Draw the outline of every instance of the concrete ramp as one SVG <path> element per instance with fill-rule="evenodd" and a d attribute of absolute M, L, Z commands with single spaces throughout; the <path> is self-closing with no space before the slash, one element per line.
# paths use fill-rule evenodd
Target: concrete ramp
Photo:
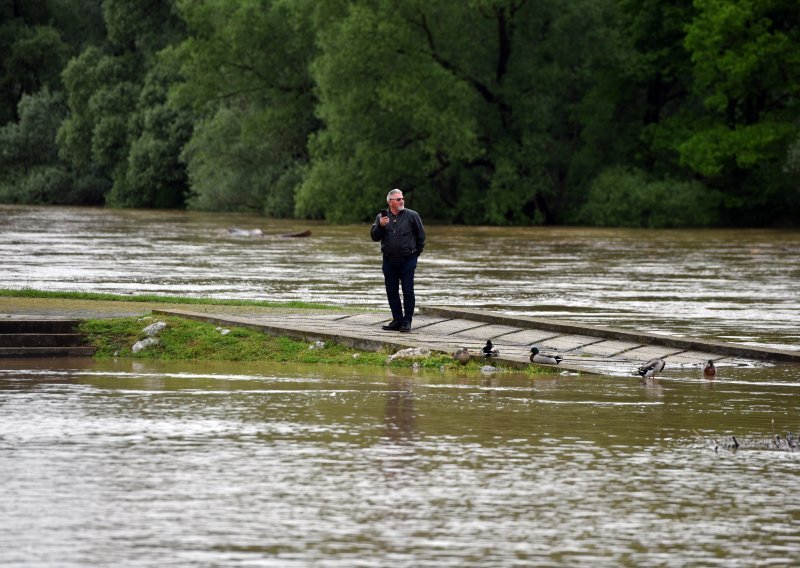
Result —
<path fill-rule="evenodd" d="M 544 352 L 554 352 L 566 359 L 554 369 L 598 374 L 629 375 L 641 364 L 655 357 L 664 358 L 668 368 L 701 366 L 710 359 L 716 364 L 757 367 L 780 361 L 800 363 L 800 352 L 782 351 L 741 345 L 643 333 L 627 330 L 583 325 L 555 320 L 513 316 L 488 311 L 443 307 L 425 307 L 415 316 L 411 333 L 390 332 L 380 329 L 388 320 L 385 312 L 284 314 L 238 317 L 173 309 L 167 310 L 153 310 L 154 314 L 179 316 L 224 326 L 239 326 L 305 341 L 333 341 L 362 350 L 377 351 L 385 348 L 394 351 L 404 348 L 425 346 L 432 350 L 451 353 L 460 347 L 467 347 L 473 355 L 479 355 L 487 340 L 491 340 L 501 354 L 489 362 L 517 368 L 526 367 L 529 363 L 530 346 L 536 345 Z"/>

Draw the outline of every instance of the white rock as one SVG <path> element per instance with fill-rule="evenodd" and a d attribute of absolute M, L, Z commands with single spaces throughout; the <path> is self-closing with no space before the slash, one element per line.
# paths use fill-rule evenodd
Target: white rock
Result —
<path fill-rule="evenodd" d="M 220 328 L 219 333 L 224 336 L 230 333 L 230 330 L 228 329 L 221 329 Z"/>
<path fill-rule="evenodd" d="M 426 347 L 419 347 L 415 348 L 409 348 L 401 350 L 394 354 L 388 357 L 388 361 L 393 361 L 391 360 L 398 359 L 416 357 L 425 357 L 430 355 L 431 351 Z"/>
<path fill-rule="evenodd" d="M 148 337 L 135 343 L 132 347 L 132 352 L 137 353 L 145 349 L 150 346 L 155 345 L 159 343 L 158 339 L 154 337 Z"/>
<path fill-rule="evenodd" d="M 308 347 L 309 350 L 319 349 L 323 349 L 325 347 L 325 343 L 322 341 L 316 341 L 316 342 Z"/>
<path fill-rule="evenodd" d="M 156 322 L 143 328 L 142 332 L 151 337 L 157 334 L 167 327 L 166 323 L 162 322 Z"/>
<path fill-rule="evenodd" d="M 497 368 L 489 365 L 484 365 L 486 366 L 481 367 L 481 372 L 485 374 L 489 374 L 497 372 Z"/>

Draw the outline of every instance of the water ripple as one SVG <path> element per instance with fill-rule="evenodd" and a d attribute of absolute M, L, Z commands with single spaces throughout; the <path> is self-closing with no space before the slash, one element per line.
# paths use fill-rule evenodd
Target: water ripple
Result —
<path fill-rule="evenodd" d="M 800 232 L 775 230 L 677 230 L 669 231 L 538 227 L 518 228 L 429 226 L 429 242 L 417 273 L 418 303 L 478 307 L 537 317 L 551 317 L 649 332 L 722 340 L 732 338 L 751 345 L 800 350 L 800 253 Z M 289 301 L 296 300 L 383 308 L 385 301 L 376 245 L 369 240 L 367 225 L 336 226 L 317 222 L 266 219 L 256 216 L 155 211 L 117 211 L 106 209 L 0 205 L 0 287 L 91 291 L 127 294 L 143 293 Z M 263 228 L 264 238 L 234 238 L 226 231 L 231 226 Z M 309 239 L 284 239 L 279 235 L 305 229 L 313 231 Z"/>

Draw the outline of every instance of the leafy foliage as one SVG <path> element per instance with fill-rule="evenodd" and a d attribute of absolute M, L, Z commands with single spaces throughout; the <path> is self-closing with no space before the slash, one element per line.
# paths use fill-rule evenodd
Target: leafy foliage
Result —
<path fill-rule="evenodd" d="M 192 132 L 192 117 L 190 112 L 176 107 L 168 99 L 168 86 L 174 79 L 174 73 L 167 64 L 159 62 L 148 72 L 143 89 L 139 92 L 136 106 L 137 111 L 129 117 L 128 136 L 130 144 L 124 163 L 120 168 L 125 172 L 115 177 L 114 184 L 108 196 L 108 203 L 113 206 L 128 207 L 149 207 L 170 208 L 183 206 L 187 190 L 188 178 L 185 166 L 180 161 L 180 155 Z"/>
<path fill-rule="evenodd" d="M 191 181 L 190 208 L 230 211 L 260 211 L 272 216 L 289 217 L 294 211 L 294 190 L 301 170 L 308 160 L 306 140 L 317 123 L 314 114 L 315 97 L 307 63 L 315 52 L 312 17 L 315 2 L 290 0 L 268 2 L 249 0 L 233 3 L 223 0 L 183 1 L 179 5 L 193 35 L 172 54 L 187 80 L 174 86 L 175 100 L 194 109 L 198 116 L 194 133 L 183 152 Z"/>
<path fill-rule="evenodd" d="M 719 223 L 718 207 L 720 200 L 719 194 L 706 188 L 698 182 L 689 182 L 677 180 L 651 180 L 644 172 L 621 167 L 609 169 L 596 178 L 591 187 L 587 201 L 576 220 L 586 225 L 628 227 L 663 228 L 711 226 Z"/>
<path fill-rule="evenodd" d="M 52 93 L 46 87 L 33 95 L 24 95 L 19 104 L 19 122 L 11 122 L 0 128 L 0 196 L 0 200 L 7 202 L 26 203 L 82 203 L 91 202 L 91 197 L 77 192 L 73 178 L 58 158 L 58 149 L 56 143 L 56 133 L 67 112 L 61 93 Z"/>
<path fill-rule="evenodd" d="M 16 110 L 22 96 L 32 94 L 46 87 L 54 92 L 60 89 L 60 72 L 68 58 L 69 48 L 61 38 L 59 32 L 49 25 L 45 25 L 46 17 L 34 8 L 29 11 L 0 6 L 0 126 L 17 118 Z"/>
<path fill-rule="evenodd" d="M 696 0 L 698 13 L 688 28 L 685 44 L 692 54 L 694 89 L 705 106 L 699 117 L 695 116 L 686 139 L 677 146 L 683 163 L 726 194 L 726 207 L 750 213 L 744 220 L 759 223 L 775 216 L 776 209 L 792 217 L 797 210 L 798 196 L 791 191 L 795 185 L 787 170 L 788 149 L 800 133 L 797 100 L 800 95 L 800 5 L 790 0 Z"/>
<path fill-rule="evenodd" d="M 172 68 L 157 56 L 161 48 L 180 39 L 183 27 L 172 2 L 140 3 L 133 0 L 105 0 L 103 10 L 109 33 L 107 46 L 89 46 L 69 63 L 63 73 L 70 113 L 59 131 L 58 139 L 61 155 L 84 183 L 98 180 L 108 205 L 124 207 L 174 207 L 183 205 L 187 179 L 185 168 L 179 163 L 179 156 L 191 130 L 191 116 L 169 105 L 167 100 L 168 86 L 178 79 Z"/>
<path fill-rule="evenodd" d="M 39 203 L 103 203 L 117 207 L 180 207 L 357 222 L 371 219 L 389 188 L 402 187 L 410 205 L 430 221 L 477 224 L 591 223 L 653 226 L 797 224 L 800 210 L 797 157 L 800 131 L 800 5 L 794 0 L 579 0 L 568 2 L 516 0 L 403 0 L 160 0 L 17 0 L 0 3 L 0 200 Z M 676 215 L 660 217 L 665 207 Z"/>

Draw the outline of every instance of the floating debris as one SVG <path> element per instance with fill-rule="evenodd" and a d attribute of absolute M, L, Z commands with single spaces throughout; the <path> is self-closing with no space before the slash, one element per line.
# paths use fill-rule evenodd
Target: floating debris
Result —
<path fill-rule="evenodd" d="M 302 238 L 311 236 L 312 233 L 311 230 L 306 230 L 304 231 L 284 234 L 280 236 L 284 238 Z"/>
<path fill-rule="evenodd" d="M 242 237 L 263 237 L 264 235 L 263 231 L 259 228 L 251 229 L 244 229 L 236 227 L 228 227 L 228 233 L 233 236 Z"/>
<path fill-rule="evenodd" d="M 800 451 L 800 442 L 790 431 L 782 436 L 778 434 L 768 437 L 752 437 L 744 438 L 731 435 L 720 439 L 714 438 L 703 438 L 705 445 L 717 452 L 721 450 L 735 451 L 742 450 L 764 450 L 789 452 Z"/>

